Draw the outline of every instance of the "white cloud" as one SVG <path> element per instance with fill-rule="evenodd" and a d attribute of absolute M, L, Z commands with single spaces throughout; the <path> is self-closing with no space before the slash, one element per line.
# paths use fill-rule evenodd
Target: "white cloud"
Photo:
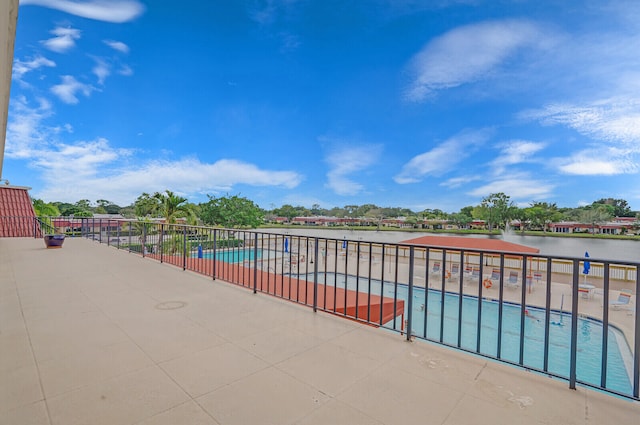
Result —
<path fill-rule="evenodd" d="M 256 0 L 248 7 L 248 15 L 252 20 L 265 27 L 270 26 L 274 27 L 278 24 L 288 21 L 296 14 L 292 13 L 294 5 L 300 0 Z M 301 44 L 301 40 L 298 35 L 287 31 L 283 31 L 273 34 L 274 38 L 279 40 L 281 45 L 280 51 L 284 53 L 290 52 L 296 50 Z"/>
<path fill-rule="evenodd" d="M 93 66 L 92 71 L 98 78 L 98 83 L 102 85 L 107 77 L 111 74 L 111 67 L 104 59 L 100 58 L 94 57 L 96 63 L 94 67 Z"/>
<path fill-rule="evenodd" d="M 70 104 L 75 104 L 79 102 L 79 99 L 75 96 L 79 92 L 88 97 L 94 89 L 92 86 L 79 82 L 73 76 L 65 75 L 60 78 L 62 78 L 62 83 L 58 85 L 54 85 L 50 90 L 61 100 L 65 103 Z"/>
<path fill-rule="evenodd" d="M 275 22 L 278 16 L 281 2 L 277 0 L 258 0 L 249 10 L 249 14 L 250 18 L 262 25 L 267 25 L 271 24 Z"/>
<path fill-rule="evenodd" d="M 542 44 L 546 37 L 540 29 L 530 22 L 515 20 L 505 20 L 480 23 L 454 29 L 428 43 L 412 60 L 410 66 L 412 81 L 405 94 L 407 99 L 413 101 L 422 101 L 436 91 L 450 88 L 487 78 L 511 56 L 523 48 Z"/>
<path fill-rule="evenodd" d="M 640 100 L 630 97 L 619 97 L 591 102 L 584 105 L 566 104 L 553 104 L 537 110 L 523 112 L 521 116 L 525 118 L 536 119 L 547 125 L 553 125 L 558 124 L 566 126 L 575 130 L 582 134 L 593 138 L 615 143 L 622 143 L 640 147 Z"/>
<path fill-rule="evenodd" d="M 14 60 L 13 71 L 13 79 L 20 80 L 26 73 L 44 66 L 49 67 L 55 67 L 57 63 L 40 55 L 39 55 L 28 61 L 22 61 L 18 59 Z"/>
<path fill-rule="evenodd" d="M 339 195 L 356 195 L 364 189 L 364 186 L 351 178 L 350 175 L 356 172 L 364 170 L 377 162 L 382 150 L 382 145 L 343 146 L 337 145 L 324 157 L 330 169 L 327 174 L 327 181 L 326 186 Z"/>
<path fill-rule="evenodd" d="M 89 0 L 81 2 L 73 0 L 21 0 L 19 5 L 36 5 L 54 9 L 85 18 L 115 23 L 121 23 L 133 20 L 143 13 L 145 9 L 143 4 L 137 0 Z"/>
<path fill-rule="evenodd" d="M 38 99 L 38 105 L 34 107 L 29 106 L 27 99 L 23 96 L 12 98 L 10 105 L 11 109 L 7 125 L 5 153 L 7 158 L 22 159 L 28 158 L 38 151 L 40 145 L 44 143 L 50 131 L 42 125 L 42 121 L 52 115 L 52 110 L 51 105 L 46 99 L 42 98 Z"/>
<path fill-rule="evenodd" d="M 487 197 L 489 194 L 502 192 L 510 195 L 515 200 L 522 200 L 526 201 L 537 200 L 543 200 L 551 198 L 553 193 L 554 185 L 537 179 L 525 173 L 521 174 L 513 174 L 507 177 L 503 177 L 492 181 L 468 192 L 469 195 L 479 198 Z"/>
<path fill-rule="evenodd" d="M 601 148 L 599 149 L 588 149 L 575 153 L 567 158 L 561 158 L 557 160 L 559 171 L 566 174 L 587 176 L 590 175 L 598 175 L 609 176 L 623 174 L 636 174 L 640 169 L 637 154 L 634 158 L 632 151 L 613 148 Z"/>
<path fill-rule="evenodd" d="M 291 52 L 295 50 L 302 44 L 299 36 L 297 35 L 285 32 L 279 34 L 281 42 L 281 46 L 280 50 L 283 52 Z"/>
<path fill-rule="evenodd" d="M 68 201 L 86 198 L 91 200 L 97 193 L 101 193 L 109 199 L 121 205 L 129 205 L 143 192 L 151 193 L 168 189 L 178 191 L 186 195 L 206 192 L 225 193 L 231 191 L 236 185 L 267 186 L 294 188 L 300 183 L 302 176 L 292 171 L 275 171 L 261 169 L 255 165 L 236 160 L 224 159 L 211 163 L 203 163 L 196 159 L 184 159 L 173 161 L 151 161 L 134 167 L 108 170 L 105 165 L 126 161 L 131 154 L 130 151 L 116 150 L 103 140 L 98 140 L 93 142 L 77 144 L 73 146 L 59 146 L 59 164 L 80 163 L 78 173 L 66 173 L 62 173 L 58 165 L 53 165 L 46 161 L 38 164 L 44 170 L 45 187 L 38 196 L 48 199 Z M 81 179 L 77 179 L 77 174 L 82 175 Z"/>
<path fill-rule="evenodd" d="M 456 177 L 443 181 L 440 185 L 445 187 L 452 188 L 456 188 L 481 179 L 481 177 L 476 175 L 471 176 L 466 176 Z"/>
<path fill-rule="evenodd" d="M 56 36 L 52 38 L 40 42 L 48 49 L 59 53 L 63 53 L 75 46 L 75 40 L 80 39 L 81 35 L 81 31 L 77 29 L 58 27 L 50 31 L 50 33 Z"/>
<path fill-rule="evenodd" d="M 640 168 L 640 100 L 628 97 L 618 97 L 587 103 L 583 105 L 563 104 L 550 105 L 539 110 L 527 111 L 520 114 L 523 118 L 539 120 L 543 125 L 561 125 L 570 128 L 591 139 L 586 142 L 582 147 L 587 147 L 563 158 L 559 158 L 554 162 L 559 171 L 566 174 L 579 175 L 603 175 L 607 176 L 623 174 L 636 174 Z"/>
<path fill-rule="evenodd" d="M 544 143 L 521 140 L 511 140 L 500 145 L 501 153 L 490 163 L 491 167 L 496 175 L 502 174 L 507 166 L 520 164 L 525 162 L 529 162 L 533 161 L 533 155 L 545 148 L 546 144 Z"/>
<path fill-rule="evenodd" d="M 38 105 L 30 106 L 24 97 L 17 97 L 12 100 L 7 128 L 6 151 L 7 158 L 25 160 L 29 166 L 39 169 L 45 187 L 36 195 L 45 199 L 74 202 L 78 199 L 94 199 L 96 192 L 121 205 L 129 205 L 142 192 L 162 191 L 168 188 L 183 193 L 198 194 L 210 191 L 227 192 L 237 185 L 291 188 L 297 187 L 303 179 L 302 175 L 292 171 L 267 170 L 243 161 L 228 159 L 222 159 L 212 163 L 203 163 L 197 159 L 159 160 L 144 161 L 134 158 L 136 150 L 113 147 L 104 137 L 90 141 L 62 142 L 57 138 L 65 132 L 70 133 L 74 130 L 68 124 L 61 127 L 47 127 L 45 121 L 53 115 L 51 105 L 44 99 L 39 99 Z"/>
<path fill-rule="evenodd" d="M 54 144 L 34 158 L 32 164 L 40 168 L 45 169 L 45 173 L 59 176 L 66 173 L 71 174 L 73 180 L 77 181 L 81 179 L 89 178 L 96 175 L 99 167 L 106 165 L 129 155 L 131 151 L 123 149 L 116 149 L 112 148 L 107 140 L 99 137 L 97 140 L 88 142 L 82 141 L 72 144 L 60 143 Z M 72 164 L 72 173 L 68 173 L 69 168 L 69 164 Z"/>
<path fill-rule="evenodd" d="M 127 65 L 121 65 L 121 66 L 117 71 L 118 74 L 121 75 L 125 76 L 129 76 L 133 75 L 133 69 L 131 68 Z"/>
<path fill-rule="evenodd" d="M 119 41 L 109 40 L 103 40 L 104 43 L 115 50 L 116 50 L 123 53 L 129 53 L 129 46 L 124 43 Z"/>
<path fill-rule="evenodd" d="M 403 167 L 400 173 L 394 177 L 395 182 L 400 184 L 415 183 L 421 181 L 425 175 L 439 176 L 453 169 L 457 168 L 457 165 L 474 152 L 478 146 L 482 145 L 489 137 L 491 132 L 488 130 L 480 130 L 476 131 L 465 131 L 449 139 L 428 151 L 414 157 L 407 163 Z"/>

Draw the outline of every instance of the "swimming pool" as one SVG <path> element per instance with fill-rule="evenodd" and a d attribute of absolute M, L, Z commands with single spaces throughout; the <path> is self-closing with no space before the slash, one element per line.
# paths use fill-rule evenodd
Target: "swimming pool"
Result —
<path fill-rule="evenodd" d="M 223 250 L 219 249 L 214 252 L 212 251 L 207 251 L 203 252 L 203 258 L 208 259 L 214 259 L 230 263 L 242 263 L 246 261 L 251 261 L 255 258 L 258 262 L 263 261 L 273 261 L 288 257 L 287 253 L 283 256 L 282 252 L 265 249 L 258 249 L 254 251 L 254 248 L 232 248 Z"/>
<path fill-rule="evenodd" d="M 220 250 L 213 252 L 203 252 L 203 258 L 208 259 L 214 259 L 225 262 L 230 263 L 241 263 L 247 260 L 248 261 L 255 259 L 255 254 L 254 249 L 250 248 L 243 249 Z M 259 248 L 257 251 L 257 257 L 258 259 L 262 258 L 262 252 Z"/>
<path fill-rule="evenodd" d="M 442 303 L 442 291 L 413 287 L 412 332 L 417 337 L 440 342 L 440 331 L 442 322 L 442 342 L 454 346 L 458 344 L 458 325 L 461 321 L 460 347 L 475 352 L 477 347 L 478 325 L 478 298 L 473 296 L 462 296 L 462 316 L 459 317 L 459 294 L 446 292 Z M 520 339 L 521 305 L 502 302 L 501 352 L 498 354 L 498 336 L 499 302 L 483 298 L 481 305 L 481 324 L 479 353 L 518 364 L 520 356 Z M 600 386 L 601 372 L 602 335 L 603 327 L 601 322 L 587 317 L 578 317 L 577 363 L 576 376 L 579 381 Z M 625 394 L 632 394 L 631 376 L 633 357 L 627 341 L 620 330 L 610 324 L 608 332 L 606 388 Z M 570 364 L 571 332 L 571 314 L 554 311 L 550 313 L 548 368 L 549 373 L 568 379 Z M 544 366 L 545 309 L 527 306 L 524 329 L 523 366 L 542 371 Z M 408 286 L 385 281 L 383 286 L 380 281 L 361 277 L 358 285 L 361 291 L 388 297 L 405 300 L 405 318 L 408 317 Z M 356 277 L 330 273 L 319 273 L 318 282 L 354 290 L 356 289 Z M 305 275 L 306 280 L 313 280 L 313 275 Z"/>

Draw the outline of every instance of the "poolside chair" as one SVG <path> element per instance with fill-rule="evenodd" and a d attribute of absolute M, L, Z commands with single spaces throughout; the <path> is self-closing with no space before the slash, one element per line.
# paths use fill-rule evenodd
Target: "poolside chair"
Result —
<path fill-rule="evenodd" d="M 499 269 L 492 269 L 492 272 L 489 278 L 490 280 L 496 282 L 494 283 L 499 283 L 500 277 L 501 274 Z"/>
<path fill-rule="evenodd" d="M 624 290 L 620 292 L 620 293 L 617 300 L 611 301 L 610 304 L 611 307 L 616 310 L 622 309 L 626 309 L 630 304 L 631 298 L 631 294 L 628 290 Z"/>
<path fill-rule="evenodd" d="M 516 271 L 510 271 L 508 280 L 505 282 L 506 286 L 511 288 L 515 288 L 519 287 L 520 283 L 519 281 L 518 272 Z"/>
<path fill-rule="evenodd" d="M 542 273 L 540 272 L 534 272 L 533 275 L 534 280 L 535 278 L 536 283 L 539 283 L 542 279 Z"/>
<path fill-rule="evenodd" d="M 449 279 L 452 280 L 458 276 L 459 276 L 460 270 L 460 265 L 457 263 L 453 263 L 451 266 L 451 270 L 450 274 Z"/>
<path fill-rule="evenodd" d="M 473 268 L 471 273 L 470 278 L 471 279 L 475 281 L 480 279 L 480 269 L 478 268 Z"/>
<path fill-rule="evenodd" d="M 441 272 L 441 267 L 440 262 L 434 262 L 431 272 L 431 274 L 440 274 Z"/>
<path fill-rule="evenodd" d="M 470 265 L 466 265 L 463 272 L 463 284 L 466 286 L 468 282 L 472 277 L 474 268 Z"/>
<path fill-rule="evenodd" d="M 592 289 L 588 288 L 579 287 L 578 289 L 578 293 L 585 299 L 590 299 L 592 294 L 591 295 Z"/>

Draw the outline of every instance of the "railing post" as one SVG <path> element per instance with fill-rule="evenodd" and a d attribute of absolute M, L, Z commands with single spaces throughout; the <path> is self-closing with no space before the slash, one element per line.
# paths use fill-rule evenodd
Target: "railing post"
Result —
<path fill-rule="evenodd" d="M 546 294 L 545 315 L 544 358 L 544 362 L 543 369 L 546 373 L 548 371 L 549 363 L 549 352 L 550 330 L 551 304 L 551 294 L 552 262 L 552 258 L 547 258 L 546 265 Z M 560 309 L 560 319 L 563 313 Z"/>
<path fill-rule="evenodd" d="M 640 269 L 636 267 L 635 297 L 636 295 L 635 303 L 634 326 L 635 324 L 634 347 L 634 359 L 633 382 L 633 395 L 635 399 L 640 398 L 640 301 Z"/>
<path fill-rule="evenodd" d="M 520 325 L 519 358 L 519 364 L 524 366 L 525 333 L 525 329 L 526 313 L 527 312 L 526 305 L 527 281 L 528 272 L 527 269 L 527 257 L 526 255 L 522 257 L 522 264 L 521 271 L 522 273 L 520 301 Z"/>
<path fill-rule="evenodd" d="M 212 260 L 213 263 L 212 280 L 216 280 L 217 264 L 216 250 L 217 246 L 217 229 L 214 229 L 213 236 Z"/>
<path fill-rule="evenodd" d="M 186 244 L 187 239 L 186 226 L 187 225 L 183 226 L 183 271 L 186 270 L 186 263 L 187 247 L 186 249 L 187 243 Z"/>
<path fill-rule="evenodd" d="M 160 252 L 160 262 L 163 263 L 163 258 L 164 232 L 164 224 L 160 224 L 160 232 L 159 239 L 158 248 Z"/>
<path fill-rule="evenodd" d="M 412 335 L 412 321 L 413 299 L 413 292 L 414 286 L 413 282 L 414 278 L 414 246 L 409 247 L 409 276 L 408 281 L 409 285 L 408 292 L 408 297 L 407 304 L 408 302 L 407 325 L 406 331 L 407 333 L 407 341 L 411 341 Z"/>
<path fill-rule="evenodd" d="M 256 231 L 254 238 L 254 250 L 253 248 L 254 257 L 253 266 L 254 264 L 253 279 L 253 293 L 256 294 L 257 292 L 257 283 L 258 269 L 257 265 L 258 255 L 258 234 Z"/>
<path fill-rule="evenodd" d="M 570 345 L 570 361 L 569 384 L 570 389 L 576 389 L 577 359 L 577 342 L 578 320 L 578 305 L 579 269 L 579 260 L 575 259 L 573 261 L 573 273 L 571 293 L 572 293 L 572 307 Z"/>
<path fill-rule="evenodd" d="M 504 270 L 504 254 L 500 254 L 500 263 L 501 277 L 499 285 L 498 310 L 497 340 L 497 358 L 501 360 L 502 352 L 502 338 L 503 318 L 504 310 L 503 312 L 504 292 L 504 282 L 503 278 Z"/>
<path fill-rule="evenodd" d="M 610 284 L 609 279 L 609 263 L 604 263 L 603 288 L 603 292 L 602 331 L 601 369 L 601 377 L 600 386 L 604 388 L 606 387 L 606 382 L 608 359 L 608 350 L 609 310 L 609 288 Z"/>
<path fill-rule="evenodd" d="M 356 245 L 356 286 L 355 309 L 355 316 L 356 320 L 358 319 L 359 303 L 359 294 L 360 272 L 360 263 L 361 247 L 361 243 L 359 240 Z"/>
<path fill-rule="evenodd" d="M 315 261 L 312 263 L 314 264 L 313 271 L 314 275 L 313 284 L 313 311 L 317 313 L 318 295 L 318 262 L 319 264 L 318 255 L 318 237 L 314 237 L 314 254 Z M 326 277 L 326 271 L 325 274 Z"/>
<path fill-rule="evenodd" d="M 143 259 L 146 255 L 146 234 L 147 224 L 145 223 L 143 223 L 142 230 L 142 244 L 141 248 Z"/>

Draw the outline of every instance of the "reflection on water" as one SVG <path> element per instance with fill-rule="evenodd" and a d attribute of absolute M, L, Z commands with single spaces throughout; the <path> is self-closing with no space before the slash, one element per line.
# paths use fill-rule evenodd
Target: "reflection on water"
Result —
<path fill-rule="evenodd" d="M 504 236 L 491 236 L 512 242 L 540 249 L 540 253 L 544 255 L 557 256 L 582 257 L 587 250 L 592 259 L 598 259 L 622 261 L 640 261 L 640 239 L 632 240 L 615 240 L 545 236 L 528 236 L 520 235 L 515 232 L 511 232 Z M 380 242 L 395 243 L 425 235 L 423 232 L 375 231 L 365 231 L 338 229 L 268 229 L 267 231 L 278 233 L 287 232 L 292 235 L 313 236 L 368 242 Z M 484 235 L 454 235 L 459 236 L 479 238 L 489 238 Z M 445 238 L 448 234 L 439 234 Z"/>
<path fill-rule="evenodd" d="M 526 236 L 514 234 L 508 234 L 505 239 L 511 242 L 535 247 L 540 249 L 540 254 L 558 256 L 575 256 L 582 257 L 587 250 L 592 258 L 625 261 L 640 261 L 640 239 L 636 240 L 614 240 L 583 238 L 560 237 Z"/>

